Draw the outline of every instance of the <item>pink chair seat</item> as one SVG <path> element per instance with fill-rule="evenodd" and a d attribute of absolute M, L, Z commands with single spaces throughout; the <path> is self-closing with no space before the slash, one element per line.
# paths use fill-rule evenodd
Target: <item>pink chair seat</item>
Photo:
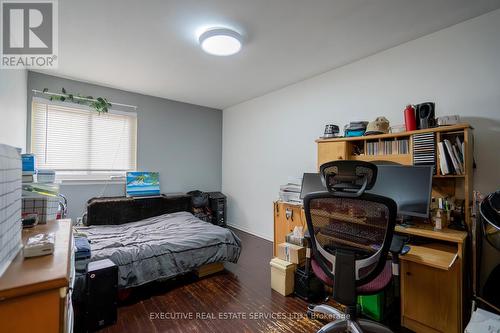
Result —
<path fill-rule="evenodd" d="M 382 290 L 390 283 L 392 276 L 392 272 L 391 261 L 388 260 L 384 268 L 380 274 L 373 280 L 366 284 L 357 287 L 356 290 L 358 294 L 374 294 Z M 332 279 L 326 275 L 324 271 L 314 259 L 311 259 L 311 265 L 312 269 L 316 276 L 326 284 L 330 286 L 334 284 Z"/>

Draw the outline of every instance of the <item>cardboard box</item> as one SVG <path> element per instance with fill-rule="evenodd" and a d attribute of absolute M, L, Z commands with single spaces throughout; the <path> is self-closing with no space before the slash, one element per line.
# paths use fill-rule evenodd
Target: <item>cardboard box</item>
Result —
<path fill-rule="evenodd" d="M 271 269 L 271 288 L 284 296 L 286 296 L 293 293 L 294 289 L 294 273 L 296 268 L 295 264 L 282 260 L 278 258 L 273 258 L 270 263 Z"/>
<path fill-rule="evenodd" d="M 292 244 L 288 243 L 282 243 L 278 245 L 277 257 L 280 259 L 296 264 L 300 265 L 305 262 L 306 253 L 306 249 L 305 247 Z"/>
<path fill-rule="evenodd" d="M 48 197 L 32 198 L 22 198 L 22 214 L 38 214 L 38 223 L 43 224 L 56 219 L 59 206 L 59 201 L 57 197 Z"/>

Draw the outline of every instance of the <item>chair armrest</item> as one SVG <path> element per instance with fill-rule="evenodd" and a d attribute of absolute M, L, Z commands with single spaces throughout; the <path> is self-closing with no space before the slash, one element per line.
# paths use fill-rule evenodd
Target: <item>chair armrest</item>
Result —
<path fill-rule="evenodd" d="M 408 236 L 397 235 L 393 235 L 389 251 L 390 251 L 392 259 L 392 264 L 391 262 L 392 269 L 392 273 L 394 281 L 394 287 L 395 297 L 399 297 L 400 290 L 399 271 L 399 255 L 405 255 L 408 251 L 409 247 L 404 245 L 410 240 Z"/>
<path fill-rule="evenodd" d="M 310 258 L 311 256 L 311 248 L 312 250 L 311 242 L 311 238 L 308 230 L 307 229 L 304 233 L 304 245 L 306 248 L 306 258 Z"/>
<path fill-rule="evenodd" d="M 305 275 L 308 277 L 311 271 L 311 238 L 309 233 L 309 229 L 304 232 L 305 245 L 306 249 L 306 260 L 304 269 L 305 271 Z"/>

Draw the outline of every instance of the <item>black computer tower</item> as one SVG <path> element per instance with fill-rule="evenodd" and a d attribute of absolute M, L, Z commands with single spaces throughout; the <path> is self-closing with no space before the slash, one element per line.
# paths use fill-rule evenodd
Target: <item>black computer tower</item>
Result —
<path fill-rule="evenodd" d="M 224 227 L 226 226 L 226 211 L 227 199 L 225 195 L 220 192 L 209 192 L 209 205 L 212 212 L 212 224 Z"/>
<path fill-rule="evenodd" d="M 88 263 L 88 269 L 86 279 L 86 294 L 85 315 L 84 324 L 86 327 L 86 331 L 95 331 L 103 327 L 116 323 L 117 317 L 118 274 L 118 268 L 110 259 L 105 259 Z"/>

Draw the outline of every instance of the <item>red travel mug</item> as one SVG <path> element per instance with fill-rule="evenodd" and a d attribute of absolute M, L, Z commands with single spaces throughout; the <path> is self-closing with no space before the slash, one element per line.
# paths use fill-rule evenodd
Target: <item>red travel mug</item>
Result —
<path fill-rule="evenodd" d="M 416 130 L 416 126 L 415 109 L 412 105 L 407 105 L 404 111 L 404 114 L 406 131 L 411 131 Z"/>

